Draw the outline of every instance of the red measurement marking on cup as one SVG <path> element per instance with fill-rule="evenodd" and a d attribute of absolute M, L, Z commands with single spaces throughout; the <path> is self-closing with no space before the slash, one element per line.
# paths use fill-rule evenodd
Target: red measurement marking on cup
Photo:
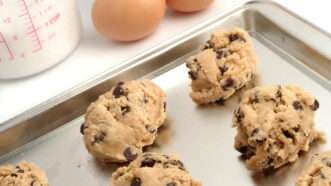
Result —
<path fill-rule="evenodd" d="M 3 44 L 8 52 L 9 56 L 9 59 L 14 59 L 14 55 L 7 42 L 5 38 L 1 32 L 0 33 L 0 44 Z"/>
<path fill-rule="evenodd" d="M 32 51 L 34 53 L 40 51 L 42 48 L 42 43 L 39 36 L 38 31 L 38 30 L 35 25 L 33 21 L 32 16 L 29 10 L 28 6 L 26 2 L 26 0 L 18 0 L 21 2 L 22 10 L 22 15 L 21 13 L 20 17 L 26 17 L 27 19 L 27 32 L 26 34 L 31 38 L 35 45 Z"/>

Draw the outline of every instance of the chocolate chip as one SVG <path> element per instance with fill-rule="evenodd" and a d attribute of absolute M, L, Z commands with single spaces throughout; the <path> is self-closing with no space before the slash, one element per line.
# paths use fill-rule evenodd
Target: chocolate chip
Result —
<path fill-rule="evenodd" d="M 266 141 L 266 138 L 263 136 L 261 135 L 257 135 L 260 133 L 260 129 L 256 128 L 252 130 L 254 131 L 251 132 L 251 136 L 255 142 L 260 143 L 262 143 Z"/>
<path fill-rule="evenodd" d="M 278 87 L 275 97 L 280 99 L 281 97 L 282 99 L 282 95 L 281 86 L 278 86 Z"/>
<path fill-rule="evenodd" d="M 235 112 L 234 114 L 238 123 L 241 123 L 245 116 L 245 114 L 241 111 L 240 106 Z"/>
<path fill-rule="evenodd" d="M 247 160 L 251 158 L 251 157 L 255 155 L 255 153 L 251 151 L 248 151 L 248 152 L 241 155 L 240 158 L 244 159 L 242 160 Z"/>
<path fill-rule="evenodd" d="M 137 177 L 134 177 L 131 181 L 131 185 L 129 186 L 141 186 L 141 179 Z"/>
<path fill-rule="evenodd" d="M 16 168 L 16 172 L 19 173 L 24 173 L 24 171 L 21 167 L 17 165 L 15 168 Z"/>
<path fill-rule="evenodd" d="M 240 153 L 246 153 L 248 150 L 248 146 L 241 146 L 241 147 L 237 149 Z"/>
<path fill-rule="evenodd" d="M 293 129 L 295 132 L 299 132 L 300 128 L 299 125 L 298 127 L 294 127 Z"/>
<path fill-rule="evenodd" d="M 272 158 L 268 157 L 267 162 L 267 166 L 268 168 L 273 167 L 273 164 L 274 160 Z"/>
<path fill-rule="evenodd" d="M 80 132 L 83 136 L 84 135 L 84 131 L 87 127 L 86 128 L 85 123 L 83 123 L 80 127 Z"/>
<path fill-rule="evenodd" d="M 185 170 L 184 164 L 179 160 L 170 160 L 166 162 L 165 162 L 163 166 L 165 167 L 163 168 L 169 168 L 169 165 L 175 166 L 179 168 L 180 169 Z"/>
<path fill-rule="evenodd" d="M 205 46 L 201 49 L 204 50 L 209 49 L 211 47 L 208 45 L 203 45 Z"/>
<path fill-rule="evenodd" d="M 323 158 L 322 161 L 324 164 L 331 168 L 331 158 Z"/>
<path fill-rule="evenodd" d="M 125 95 L 124 88 L 123 90 L 122 85 L 124 85 L 124 83 L 123 82 L 119 82 L 116 86 L 113 91 L 113 96 L 116 98 L 118 98 L 124 95 Z"/>
<path fill-rule="evenodd" d="M 292 104 L 295 110 L 303 110 L 303 107 L 300 101 L 294 101 Z"/>
<path fill-rule="evenodd" d="M 284 123 L 284 119 L 280 118 L 278 118 L 277 121 L 282 123 L 283 121 Z"/>
<path fill-rule="evenodd" d="M 320 175 L 322 179 L 326 179 L 326 176 L 321 172 L 320 171 Z"/>
<path fill-rule="evenodd" d="M 293 141 L 295 138 L 295 137 L 290 131 L 286 130 L 282 130 L 283 135 L 287 138 L 291 138 Z"/>
<path fill-rule="evenodd" d="M 179 160 L 171 160 L 170 163 L 174 165 L 178 165 L 182 167 L 184 167 L 184 164 Z"/>
<path fill-rule="evenodd" d="M 260 129 L 256 128 L 252 130 L 254 131 L 251 132 L 251 136 L 253 136 L 259 133 Z"/>
<path fill-rule="evenodd" d="M 190 68 L 190 63 L 188 62 L 186 62 L 185 65 L 187 68 Z"/>
<path fill-rule="evenodd" d="M 174 182 L 170 182 L 169 184 L 168 182 L 166 186 L 176 186 L 178 185 Z"/>
<path fill-rule="evenodd" d="M 205 45 L 203 49 L 201 50 L 209 49 L 210 48 L 214 48 L 215 47 L 214 43 L 213 43 L 209 40 L 208 40 Z"/>
<path fill-rule="evenodd" d="M 189 71 L 188 73 L 190 77 L 192 80 L 196 80 L 197 78 L 197 73 L 193 72 L 194 71 Z"/>
<path fill-rule="evenodd" d="M 130 112 L 130 110 L 131 110 L 129 106 L 121 106 L 121 109 L 122 115 L 128 114 L 126 113 Z"/>
<path fill-rule="evenodd" d="M 15 173 L 11 173 L 11 175 L 9 176 L 13 177 L 17 177 L 19 176 Z"/>
<path fill-rule="evenodd" d="M 223 65 L 219 67 L 219 69 L 221 73 L 222 77 L 224 74 L 224 73 L 228 71 L 228 67 L 225 65 Z"/>
<path fill-rule="evenodd" d="M 193 59 L 194 62 L 198 62 L 198 59 L 196 58 Z"/>
<path fill-rule="evenodd" d="M 259 103 L 258 95 L 256 94 L 255 93 L 253 97 L 249 97 L 249 103 L 252 104 Z"/>
<path fill-rule="evenodd" d="M 30 184 L 30 186 L 34 186 L 34 185 L 36 182 L 36 180 L 32 180 Z"/>
<path fill-rule="evenodd" d="M 17 173 L 24 173 L 24 170 L 23 169 L 19 169 L 18 168 Z"/>
<path fill-rule="evenodd" d="M 245 160 L 249 159 L 253 156 L 255 155 L 254 148 L 247 146 L 242 146 L 236 149 L 241 153 L 242 153 L 241 158 Z"/>
<path fill-rule="evenodd" d="M 123 153 L 123 154 L 128 161 L 132 161 L 136 159 L 137 158 L 137 154 L 134 154 L 131 149 L 130 147 L 129 147 L 125 149 Z"/>
<path fill-rule="evenodd" d="M 230 77 L 226 79 L 222 87 L 225 91 L 226 90 L 229 88 L 234 86 L 235 82 L 231 77 Z"/>
<path fill-rule="evenodd" d="M 164 111 L 166 111 L 167 105 L 167 103 L 165 101 L 163 105 Z"/>
<path fill-rule="evenodd" d="M 167 163 L 163 163 L 163 168 L 169 168 L 169 164 Z"/>
<path fill-rule="evenodd" d="M 147 96 L 145 94 L 143 99 L 144 103 L 148 103 L 148 101 L 149 101 Z"/>
<path fill-rule="evenodd" d="M 320 175 L 321 169 L 318 169 L 314 170 L 311 174 L 310 172 L 310 176 L 315 177 L 319 175 Z"/>
<path fill-rule="evenodd" d="M 171 164 L 177 166 L 179 166 L 180 169 L 185 170 L 184 164 L 179 160 L 173 160 L 175 161 L 170 161 Z"/>
<path fill-rule="evenodd" d="M 314 112 L 315 111 L 319 108 L 319 104 L 318 100 L 315 99 L 314 103 L 313 104 L 312 106 L 311 104 L 311 108 Z"/>
<path fill-rule="evenodd" d="M 153 167 L 156 162 L 154 159 L 150 158 L 145 158 L 141 163 L 141 167 Z"/>
<path fill-rule="evenodd" d="M 229 37 L 230 42 L 237 41 L 241 41 L 245 42 L 246 40 L 238 34 L 230 34 Z"/>
<path fill-rule="evenodd" d="M 104 138 L 106 137 L 106 133 L 102 131 L 101 132 L 97 134 L 94 136 L 94 140 L 92 141 L 92 145 L 95 145 L 97 143 L 103 142 Z"/>
<path fill-rule="evenodd" d="M 218 49 L 220 50 L 216 50 L 216 58 L 219 59 L 225 58 L 231 54 L 227 49 Z"/>
<path fill-rule="evenodd" d="M 222 96 L 221 98 L 215 101 L 216 104 L 221 105 L 225 105 L 225 100 Z"/>

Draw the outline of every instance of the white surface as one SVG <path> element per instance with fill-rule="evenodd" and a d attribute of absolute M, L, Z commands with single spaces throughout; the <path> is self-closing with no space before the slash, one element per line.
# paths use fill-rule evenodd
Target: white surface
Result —
<path fill-rule="evenodd" d="M 95 32 L 90 19 L 90 11 L 93 0 L 87 0 L 83 1 L 79 1 L 81 10 L 81 15 L 83 20 L 84 34 L 80 45 L 76 51 L 63 63 L 48 71 L 33 77 L 20 80 L 4 81 L 0 81 L 0 124 L 12 117 L 60 93 L 69 88 L 73 87 L 82 82 L 120 63 L 126 59 L 140 53 L 142 51 L 165 41 L 179 34 L 205 20 L 218 14 L 222 14 L 239 4 L 248 0 L 215 0 L 215 4 L 206 11 L 196 14 L 188 15 L 176 14 L 169 11 L 156 33 L 144 40 L 139 42 L 126 44 L 113 42 L 105 39 Z M 330 23 L 331 12 L 329 9 L 331 2 L 324 0 L 276 0 L 295 12 L 326 30 L 331 32 L 331 21 Z"/>
<path fill-rule="evenodd" d="M 7 1 L 0 1 L 0 21 L 0 36 L 0 78 L 19 78 L 38 73 L 58 63 L 62 59 L 66 57 L 76 47 L 80 37 L 80 22 L 78 14 L 76 0 L 67 0 L 63 2 L 50 0 L 42 1 L 27 0 Z"/>

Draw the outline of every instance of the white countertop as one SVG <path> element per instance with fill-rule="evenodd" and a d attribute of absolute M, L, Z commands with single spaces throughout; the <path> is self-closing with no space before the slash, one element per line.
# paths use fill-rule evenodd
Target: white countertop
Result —
<path fill-rule="evenodd" d="M 114 43 L 103 38 L 95 32 L 90 19 L 90 11 L 93 0 L 86 0 L 84 1 L 79 1 L 84 32 L 80 45 L 73 54 L 62 63 L 54 68 L 36 76 L 25 79 L 8 81 L 0 81 L 0 124 L 7 120 L 24 111 L 43 102 L 52 97 L 108 69 L 113 67 L 127 59 L 151 47 L 166 41 L 199 23 L 218 14 L 221 14 L 248 0 L 215 0 L 215 3 L 206 11 L 197 14 L 189 15 L 179 15 L 168 12 L 164 20 L 157 31 L 150 37 L 144 40 L 138 42 L 127 44 Z M 327 31 L 331 32 L 331 13 L 330 8 L 331 2 L 324 0 L 275 0 L 277 1 L 316 25 Z"/>

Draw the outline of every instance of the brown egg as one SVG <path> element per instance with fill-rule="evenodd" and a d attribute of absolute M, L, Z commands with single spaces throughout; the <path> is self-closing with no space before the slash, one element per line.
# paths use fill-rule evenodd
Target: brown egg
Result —
<path fill-rule="evenodd" d="M 167 0 L 167 3 L 169 7 L 176 11 L 183 12 L 194 12 L 203 10 L 207 8 L 213 1 L 214 0 Z"/>
<path fill-rule="evenodd" d="M 97 31 L 106 37 L 112 39 L 120 41 L 133 41 L 141 39 L 147 36 L 153 32 L 157 27 L 164 16 L 166 8 L 166 4 L 165 0 L 95 0 L 92 11 L 92 19 Z"/>

